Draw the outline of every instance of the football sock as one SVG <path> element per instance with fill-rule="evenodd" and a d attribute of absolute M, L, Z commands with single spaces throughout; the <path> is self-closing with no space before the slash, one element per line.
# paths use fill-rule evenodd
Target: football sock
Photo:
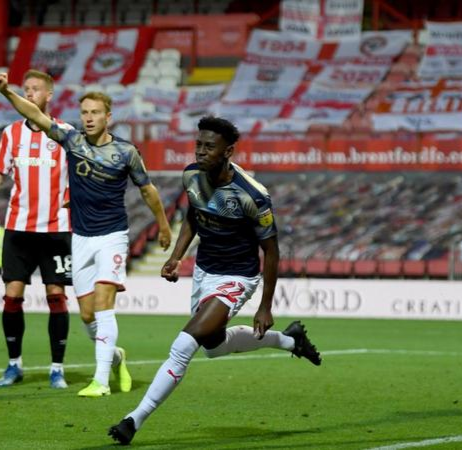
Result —
<path fill-rule="evenodd" d="M 67 309 L 67 302 L 66 304 L 67 297 L 63 294 L 47 295 L 47 301 L 49 305 L 50 311 L 48 326 L 48 330 L 52 356 L 52 362 L 57 363 L 63 363 L 69 330 L 69 313 Z"/>
<path fill-rule="evenodd" d="M 231 327 L 226 330 L 226 339 L 218 347 L 211 349 L 203 349 L 206 356 L 210 358 L 214 358 L 232 353 L 246 352 L 256 350 L 262 348 L 275 348 L 285 350 L 293 350 L 295 343 L 293 338 L 285 335 L 281 332 L 268 330 L 265 334 L 262 339 L 257 339 L 254 335 L 254 331 L 252 327 L 240 325 Z"/>
<path fill-rule="evenodd" d="M 108 386 L 111 366 L 113 360 L 116 343 L 118 335 L 118 328 L 114 309 L 109 310 L 99 311 L 94 314 L 95 315 L 97 326 L 97 333 L 95 337 L 96 370 L 94 379 L 104 386 Z"/>
<path fill-rule="evenodd" d="M 92 321 L 94 322 L 86 323 L 84 322 L 83 324 L 87 333 L 91 340 L 95 340 L 97 329 L 97 323 L 96 321 Z"/>
<path fill-rule="evenodd" d="M 50 375 L 52 372 L 59 372 L 64 373 L 63 363 L 55 363 L 53 362 L 50 367 L 50 372 L 49 370 Z"/>
<path fill-rule="evenodd" d="M 5 302 L 4 308 L 2 316 L 3 329 L 7 345 L 9 358 L 12 359 L 20 357 L 22 353 L 22 342 L 25 329 L 24 313 L 22 307 L 23 297 L 10 297 L 5 295 L 3 298 Z"/>
<path fill-rule="evenodd" d="M 91 340 L 95 341 L 96 333 L 97 329 L 97 325 L 96 321 L 92 321 L 94 322 L 87 323 L 83 323 L 85 329 L 87 333 Z M 120 352 L 116 346 L 114 353 L 112 364 L 112 366 L 116 366 L 120 363 L 122 356 Z"/>
<path fill-rule="evenodd" d="M 180 382 L 185 373 L 189 363 L 199 347 L 195 339 L 189 334 L 181 331 L 171 346 L 169 357 L 158 370 L 153 380 L 144 397 L 136 409 L 128 414 L 126 417 L 133 417 L 135 424 L 135 428 L 139 429 L 148 416 L 167 398 Z"/>
<path fill-rule="evenodd" d="M 16 358 L 10 358 L 9 361 L 9 365 L 15 366 L 13 365 L 15 365 L 21 369 L 22 369 L 23 365 L 22 361 L 22 357 L 20 356 Z"/>

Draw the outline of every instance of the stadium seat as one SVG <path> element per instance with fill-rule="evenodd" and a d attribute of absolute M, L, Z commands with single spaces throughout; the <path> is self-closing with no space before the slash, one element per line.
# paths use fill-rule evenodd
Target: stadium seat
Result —
<path fill-rule="evenodd" d="M 403 275 L 402 270 L 402 261 L 398 260 L 379 260 L 378 263 L 378 274 L 382 277 L 399 277 Z"/>
<path fill-rule="evenodd" d="M 328 270 L 329 275 L 341 277 L 346 277 L 350 276 L 352 271 L 353 265 L 352 261 L 346 260 L 334 259 L 329 261 Z"/>
<path fill-rule="evenodd" d="M 437 260 L 429 260 L 427 263 L 427 271 L 429 276 L 433 278 L 443 278 L 447 279 L 449 275 L 449 263 L 448 259 L 439 259 Z"/>
<path fill-rule="evenodd" d="M 305 266 L 306 268 L 306 274 L 309 275 L 327 276 L 328 272 L 328 261 L 326 260 L 308 259 Z"/>
<path fill-rule="evenodd" d="M 353 262 L 353 275 L 361 277 L 372 277 L 377 275 L 377 260 L 358 260 Z"/>
<path fill-rule="evenodd" d="M 169 62 L 173 63 L 178 67 L 180 67 L 181 58 L 181 54 L 179 50 L 174 48 L 167 48 L 160 51 L 160 57 L 159 61 L 160 63 L 169 61 Z"/>
<path fill-rule="evenodd" d="M 404 276 L 413 277 L 419 277 L 419 278 L 423 277 L 426 273 L 426 261 L 420 260 L 407 260 L 403 262 L 403 272 Z"/>
<path fill-rule="evenodd" d="M 294 274 L 300 275 L 305 273 L 306 266 L 306 262 L 302 259 L 297 258 L 293 258 L 291 261 L 291 269 Z"/>

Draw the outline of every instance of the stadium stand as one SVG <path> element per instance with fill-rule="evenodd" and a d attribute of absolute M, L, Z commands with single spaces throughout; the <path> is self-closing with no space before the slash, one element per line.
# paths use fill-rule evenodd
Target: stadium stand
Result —
<path fill-rule="evenodd" d="M 402 147 L 412 153 L 431 146 L 434 141 L 451 149 L 461 143 L 462 129 L 427 130 L 419 128 L 378 130 L 377 125 L 386 109 L 396 107 L 398 97 L 411 87 L 416 90 L 414 99 L 428 95 L 428 89 L 412 85 L 421 82 L 419 72 L 426 48 L 425 33 L 415 40 L 409 32 L 401 47 L 378 64 L 375 73 L 361 72 L 360 76 L 369 75 L 369 83 L 358 83 L 356 79 L 343 79 L 340 84 L 330 85 L 340 65 L 326 63 L 326 73 L 310 59 L 305 72 L 299 71 L 298 79 L 284 79 L 284 64 L 276 69 L 267 61 L 255 69 L 252 52 L 206 57 L 207 62 L 217 62 L 215 67 L 191 66 L 192 56 L 182 49 L 144 47 L 130 83 L 120 79 L 57 83 L 54 114 L 74 124 L 78 124 L 78 96 L 86 90 L 103 90 L 113 97 L 115 130 L 124 137 L 138 142 L 145 153 L 148 141 L 164 142 L 156 151 L 170 149 L 171 140 L 187 141 L 193 137 L 197 117 L 210 112 L 226 116 L 238 122 L 247 146 L 268 145 L 267 157 L 275 156 L 279 145 L 308 142 L 325 154 L 336 151 L 341 144 L 349 151 L 366 146 L 370 152 L 385 144 L 394 149 Z M 376 173 L 364 164 L 351 173 L 345 161 L 330 166 L 323 161 L 318 166 L 297 170 L 292 167 L 290 175 L 280 174 L 281 168 L 276 164 L 271 173 L 266 173 L 263 164 L 250 167 L 271 191 L 277 214 L 282 258 L 279 271 L 286 276 L 447 278 L 454 269 L 450 263 L 451 249 L 462 233 L 459 223 L 462 179 L 455 171 L 460 167 L 454 164 L 451 172 L 439 172 L 437 165 L 425 167 L 426 173 L 406 171 L 407 165 Z M 21 10 L 10 2 L 10 27 L 4 66 L 13 62 L 23 36 L 17 27 L 34 30 L 64 30 L 97 28 L 103 37 L 106 30 L 126 30 L 128 26 L 153 25 L 152 17 L 198 14 L 202 16 L 253 13 L 257 18 L 252 24 L 275 31 L 279 1 L 197 0 L 133 0 L 71 1 L 59 0 L 40 2 L 29 0 Z M 366 1 L 363 26 L 377 26 L 376 19 L 379 14 L 381 30 L 422 29 L 425 20 L 457 20 L 462 18 L 462 3 L 450 0 L 437 6 L 429 0 L 419 2 L 389 0 L 377 2 Z M 157 231 L 149 212 L 130 189 L 126 198 L 130 213 L 132 257 L 141 257 Z M 182 199 L 177 177 L 156 177 L 155 182 L 159 186 L 171 218 Z M 279 94 L 285 98 L 278 107 L 264 103 L 266 94 L 286 84 L 294 86 Z M 15 118 L 5 101 L 0 98 L 0 128 Z M 181 267 L 184 274 L 191 273 L 194 258 L 194 248 Z M 434 93 L 453 89 L 440 80 L 429 90 Z M 319 55 L 335 55 L 336 48 L 324 44 Z M 311 110 L 311 105 L 320 99 L 329 104 L 330 109 L 318 104 Z M 240 82 L 247 77 L 256 81 L 247 85 Z M 154 35 L 146 35 L 147 42 L 154 43 Z M 366 67 L 372 62 L 366 59 L 358 62 Z M 332 100 L 332 93 L 340 95 L 338 103 Z M 189 32 L 179 26 L 178 35 Z M 244 37 L 248 43 L 253 39 L 250 33 Z M 373 40 L 372 50 L 380 44 Z"/>

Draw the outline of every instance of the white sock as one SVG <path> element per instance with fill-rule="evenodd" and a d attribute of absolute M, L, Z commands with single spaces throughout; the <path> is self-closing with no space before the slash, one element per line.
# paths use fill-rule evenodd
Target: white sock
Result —
<path fill-rule="evenodd" d="M 64 373 L 63 363 L 52 363 L 50 367 L 50 374 L 55 371 L 57 371 L 63 373 Z"/>
<path fill-rule="evenodd" d="M 118 334 L 118 328 L 114 310 L 112 308 L 111 310 L 107 310 L 95 312 L 95 316 L 97 325 L 97 333 L 95 337 L 96 371 L 94 377 L 94 379 L 104 386 L 108 386 L 110 371 L 115 351 Z"/>
<path fill-rule="evenodd" d="M 257 339 L 254 335 L 254 331 L 252 327 L 240 325 L 228 328 L 226 331 L 226 339 L 220 345 L 213 349 L 203 349 L 206 356 L 210 358 L 214 358 L 232 353 L 246 352 L 256 350 L 262 348 L 275 348 L 289 351 L 293 350 L 295 343 L 293 338 L 285 335 L 281 332 L 268 330 L 262 339 Z"/>
<path fill-rule="evenodd" d="M 90 323 L 83 323 L 85 329 L 87 333 L 91 340 L 95 341 L 95 339 L 97 331 L 97 323 L 98 322 L 94 321 Z M 112 366 L 116 366 L 119 365 L 122 357 L 120 352 L 116 346 L 112 363 Z"/>
<path fill-rule="evenodd" d="M 153 380 L 144 397 L 135 410 L 129 413 L 126 417 L 132 417 L 135 422 L 135 428 L 138 430 L 147 418 L 171 393 L 180 382 L 185 373 L 189 363 L 199 347 L 195 339 L 190 335 L 181 331 L 171 346 L 169 357 L 158 370 Z"/>
<path fill-rule="evenodd" d="M 88 323 L 83 322 L 84 327 L 90 339 L 94 341 L 96 336 L 97 330 L 97 322 L 95 321 Z"/>
<path fill-rule="evenodd" d="M 10 358 L 9 361 L 9 365 L 15 365 L 19 368 L 22 369 L 23 365 L 22 360 L 22 356 L 20 356 L 16 358 Z"/>

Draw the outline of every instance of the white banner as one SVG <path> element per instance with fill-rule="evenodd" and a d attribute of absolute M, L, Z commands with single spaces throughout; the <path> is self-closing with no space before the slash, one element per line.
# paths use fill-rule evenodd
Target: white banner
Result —
<path fill-rule="evenodd" d="M 247 54 L 252 58 L 274 59 L 282 61 L 292 60 L 297 61 L 315 60 L 320 61 L 333 61 L 347 59 L 361 61 L 376 60 L 385 64 L 389 64 L 391 59 L 399 55 L 407 44 L 412 41 L 412 33 L 408 31 L 394 31 L 364 32 L 356 40 L 342 40 L 327 43 L 307 38 L 297 33 L 270 31 L 257 29 L 252 31 L 247 47 Z"/>
<path fill-rule="evenodd" d="M 344 122 L 351 112 L 351 108 L 337 108 L 329 107 L 331 108 L 317 107 L 300 106 L 295 108 L 291 116 L 294 119 L 306 119 L 310 124 L 329 125 L 336 125 L 340 126 Z"/>
<path fill-rule="evenodd" d="M 361 31 L 361 26 L 363 10 L 363 0 L 283 0 L 280 6 L 279 29 L 287 31 L 293 31 L 305 34 L 311 38 L 323 40 L 338 40 L 348 38 L 357 38 Z"/>
<path fill-rule="evenodd" d="M 305 65 L 277 65 L 263 64 L 241 63 L 238 68 L 235 76 L 223 100 L 226 102 L 233 102 L 259 100 L 263 100 L 266 102 L 274 100 L 287 100 L 294 92 L 301 82 L 306 71 Z"/>
<path fill-rule="evenodd" d="M 457 113 L 444 113 L 422 114 L 372 114 L 371 117 L 374 131 L 397 131 L 401 129 L 419 132 L 425 131 L 426 132 L 455 130 L 462 131 L 462 112 Z"/>
<path fill-rule="evenodd" d="M 433 22 L 427 22 L 426 27 L 428 31 L 428 41 L 423 58 L 422 58 L 418 73 L 420 77 L 436 79 L 443 78 L 453 78 L 462 77 L 462 22 L 443 23 Z"/>
<path fill-rule="evenodd" d="M 462 320 L 462 282 L 417 280 L 289 279 L 279 279 L 273 302 L 273 312 L 275 316 L 308 317 L 377 318 L 406 319 L 439 319 Z M 153 277 L 129 277 L 126 284 L 127 292 L 117 294 L 117 313 L 146 314 L 189 314 L 192 278 L 182 278 L 176 283 L 170 283 L 161 278 Z M 37 312 L 48 312 L 43 286 L 35 276 L 32 285 L 27 288 L 24 307 L 26 311 Z M 261 288 L 242 310 L 241 315 L 252 316 L 257 310 L 261 296 Z M 70 288 L 68 291 L 70 312 L 78 312 L 77 302 Z"/>
<path fill-rule="evenodd" d="M 150 31 L 146 28 L 113 28 L 74 30 L 64 29 L 60 31 L 43 31 L 31 30 L 21 34 L 19 46 L 10 67 L 10 82 L 20 84 L 24 74 L 30 67 L 49 73 L 56 80 L 63 84 L 81 84 L 94 82 L 103 84 L 114 83 L 122 83 L 127 84 L 135 81 L 146 51 L 152 40 Z"/>
<path fill-rule="evenodd" d="M 315 77 L 314 81 L 324 84 L 339 86 L 343 85 L 350 86 L 375 86 L 381 81 L 388 71 L 389 67 L 385 65 L 369 65 L 361 64 L 348 63 L 341 65 L 331 65 L 327 66 Z"/>

